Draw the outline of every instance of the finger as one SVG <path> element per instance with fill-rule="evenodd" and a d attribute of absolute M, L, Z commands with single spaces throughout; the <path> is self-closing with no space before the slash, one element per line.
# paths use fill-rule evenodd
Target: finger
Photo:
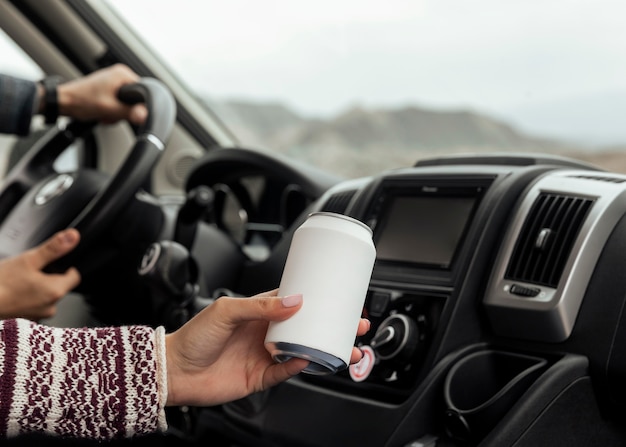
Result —
<path fill-rule="evenodd" d="M 269 297 L 257 296 L 249 298 L 239 298 L 223 297 L 216 300 L 214 304 L 207 308 L 211 313 L 215 313 L 212 318 L 217 321 L 223 321 L 228 324 L 235 325 L 242 322 L 259 320 L 270 321 L 280 321 L 288 318 L 300 309 L 303 300 L 302 295 L 292 295 L 284 297 Z"/>
<path fill-rule="evenodd" d="M 363 357 L 363 353 L 359 348 L 355 347 L 354 347 L 351 354 L 350 363 L 353 364 L 358 363 Z"/>
<path fill-rule="evenodd" d="M 306 360 L 298 358 L 292 358 L 286 362 L 273 365 L 268 368 L 263 379 L 263 387 L 266 389 L 276 385 L 298 374 L 308 366 L 309 362 Z"/>
<path fill-rule="evenodd" d="M 51 262 L 67 254 L 77 246 L 80 240 L 80 233 L 75 229 L 67 229 L 57 233 L 41 244 L 25 253 L 32 265 L 39 269 L 43 268 Z"/>
<path fill-rule="evenodd" d="M 365 335 L 369 331 L 371 327 L 371 323 L 368 319 L 362 318 L 359 322 L 359 324 L 357 332 L 357 336 L 361 336 Z"/>
<path fill-rule="evenodd" d="M 58 285 L 61 289 L 63 291 L 62 296 L 73 289 L 78 286 L 81 281 L 81 276 L 77 269 L 71 266 L 66 272 L 55 276 L 58 278 Z"/>
<path fill-rule="evenodd" d="M 147 107 L 143 104 L 137 104 L 132 106 L 130 110 L 129 116 L 129 120 L 132 124 L 136 125 L 140 125 L 144 124 L 148 114 Z"/>
<path fill-rule="evenodd" d="M 45 294 L 46 292 L 46 303 L 52 305 L 54 304 L 72 290 L 78 286 L 81 280 L 81 276 L 77 269 L 72 267 L 65 272 L 64 273 L 47 275 L 45 280 L 46 284 Z"/>
<path fill-rule="evenodd" d="M 274 289 L 272 290 L 260 293 L 254 296 L 255 297 L 276 297 L 278 294 L 278 289 Z"/>

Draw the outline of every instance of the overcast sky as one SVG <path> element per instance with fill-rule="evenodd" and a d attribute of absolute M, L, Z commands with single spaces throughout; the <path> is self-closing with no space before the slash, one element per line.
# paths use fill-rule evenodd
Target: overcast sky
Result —
<path fill-rule="evenodd" d="M 231 97 L 270 101 L 279 100 L 308 115 L 332 115 L 356 104 L 374 107 L 413 104 L 435 107 L 467 107 L 486 112 L 506 115 L 535 126 L 558 115 L 571 128 L 572 113 L 598 115 L 590 106 L 583 112 L 576 110 L 581 101 L 626 113 L 626 0 L 289 0 L 110 0 L 191 85 L 217 98 Z"/>
<path fill-rule="evenodd" d="M 173 67 L 184 67 L 189 80 L 214 94 L 283 99 L 304 111 L 312 113 L 332 113 L 352 103 L 383 105 L 413 102 L 435 105 L 468 105 L 487 109 L 510 108 L 536 101 L 547 101 L 626 89 L 626 2 L 615 0 L 327 0 L 305 1 L 281 0 L 230 0 L 226 2 L 182 0 L 113 0 L 114 4 L 132 19 L 157 49 L 167 55 Z"/>

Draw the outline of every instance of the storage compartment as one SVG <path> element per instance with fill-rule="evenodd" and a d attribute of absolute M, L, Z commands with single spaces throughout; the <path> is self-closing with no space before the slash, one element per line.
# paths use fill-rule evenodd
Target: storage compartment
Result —
<path fill-rule="evenodd" d="M 488 433 L 545 369 L 548 362 L 543 358 L 509 352 L 492 350 L 483 350 L 468 355 L 453 365 L 446 377 L 444 384 L 444 397 L 446 406 L 445 417 L 445 425 L 447 434 L 454 439 L 471 442 L 480 440 Z"/>

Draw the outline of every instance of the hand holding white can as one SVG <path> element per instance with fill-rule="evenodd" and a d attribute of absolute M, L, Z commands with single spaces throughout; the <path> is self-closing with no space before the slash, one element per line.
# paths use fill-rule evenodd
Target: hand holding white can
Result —
<path fill-rule="evenodd" d="M 276 361 L 282 362 L 294 357 L 310 360 L 310 365 L 303 371 L 312 374 L 331 374 L 348 367 L 376 256 L 371 229 L 361 222 L 348 216 L 332 213 L 314 213 L 295 231 L 278 291 L 280 296 L 303 294 L 303 307 L 288 320 L 270 323 L 265 340 L 266 347 Z"/>

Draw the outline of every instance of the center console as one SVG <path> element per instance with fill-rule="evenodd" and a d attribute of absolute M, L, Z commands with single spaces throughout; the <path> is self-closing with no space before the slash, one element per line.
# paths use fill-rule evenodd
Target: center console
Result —
<path fill-rule="evenodd" d="M 373 323 L 368 334 L 355 340 L 368 360 L 334 375 L 316 376 L 302 374 L 275 388 L 224 407 L 227 417 L 256 437 L 262 433 L 271 445 L 352 445 L 383 446 L 436 445 L 461 446 L 542 445 L 544 433 L 551 433 L 556 446 L 575 445 L 578 439 L 599 432 L 607 441 L 622 440 L 599 415 L 626 400 L 624 351 L 616 348 L 626 345 L 623 299 L 626 283 L 622 270 L 626 241 L 626 176 L 612 176 L 549 160 L 534 164 L 496 164 L 486 159 L 478 163 L 428 165 L 388 172 L 376 177 L 348 181 L 331 188 L 310 211 L 333 211 L 358 219 L 372 229 L 377 256 L 362 314 Z M 571 424 L 562 414 L 585 413 L 585 424 Z"/>
<path fill-rule="evenodd" d="M 302 376 L 302 380 L 388 403 L 401 403 L 409 397 L 419 382 L 437 334 L 445 310 L 458 292 L 457 288 L 471 254 L 471 240 L 479 231 L 480 225 L 475 222 L 478 216 L 484 215 L 484 201 L 492 184 L 499 176 L 496 172 L 482 172 L 454 175 L 419 175 L 398 172 L 373 181 L 360 191 L 353 207 L 346 206 L 344 212 L 364 222 L 372 229 L 377 256 L 373 274 L 362 315 L 371 320 L 372 326 L 367 336 L 357 338 L 357 345 L 367 354 L 368 360 L 367 371 L 352 371 L 356 366 L 335 376 L 321 377 Z M 336 191 L 337 195 L 345 195 L 346 191 Z M 331 194 L 327 202 L 335 203 Z"/>

